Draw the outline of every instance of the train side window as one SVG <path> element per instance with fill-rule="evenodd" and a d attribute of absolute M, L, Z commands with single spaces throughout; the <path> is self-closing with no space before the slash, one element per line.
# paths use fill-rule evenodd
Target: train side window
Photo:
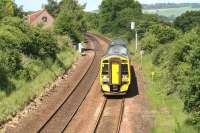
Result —
<path fill-rule="evenodd" d="M 128 75 L 128 64 L 121 64 L 121 69 L 122 75 Z"/>
<path fill-rule="evenodd" d="M 108 68 L 109 68 L 108 64 L 103 64 L 102 67 L 102 73 L 103 75 L 107 75 L 109 73 Z"/>

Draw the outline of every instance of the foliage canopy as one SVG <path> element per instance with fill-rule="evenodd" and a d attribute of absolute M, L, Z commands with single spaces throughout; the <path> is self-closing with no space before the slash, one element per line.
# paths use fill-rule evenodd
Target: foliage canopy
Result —
<path fill-rule="evenodd" d="M 179 28 L 180 29 L 184 32 L 186 32 L 192 29 L 193 28 L 198 27 L 196 26 L 200 26 L 200 11 L 189 11 L 176 18 L 175 22 L 174 23 L 175 27 Z"/>
<path fill-rule="evenodd" d="M 82 39 L 83 41 L 83 35 L 87 30 L 86 21 L 85 23 L 84 14 L 84 10 L 83 12 L 84 6 L 79 5 L 78 1 L 72 0 L 64 0 L 63 3 L 60 13 L 59 13 L 55 23 L 55 30 L 57 33 L 65 35 L 65 34 L 69 35 L 71 39 L 73 39 L 74 42 L 80 42 Z"/>
<path fill-rule="evenodd" d="M 116 35 L 125 34 L 126 34 L 126 38 L 130 38 L 131 34 L 130 25 L 131 21 L 137 21 L 137 20 L 142 14 L 142 9 L 140 3 L 134 0 L 103 0 L 101 6 L 100 5 L 100 10 L 99 17 L 100 15 L 99 25 L 100 31 L 103 33 L 111 33 Z"/>

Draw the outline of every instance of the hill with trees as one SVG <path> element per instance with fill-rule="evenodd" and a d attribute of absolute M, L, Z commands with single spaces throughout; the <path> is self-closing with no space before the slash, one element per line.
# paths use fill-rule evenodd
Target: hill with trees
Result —
<path fill-rule="evenodd" d="M 152 9 L 161 9 L 174 8 L 187 7 L 191 6 L 189 7 L 196 8 L 200 8 L 200 3 L 157 3 L 155 4 L 142 4 L 143 9 L 151 10 Z"/>

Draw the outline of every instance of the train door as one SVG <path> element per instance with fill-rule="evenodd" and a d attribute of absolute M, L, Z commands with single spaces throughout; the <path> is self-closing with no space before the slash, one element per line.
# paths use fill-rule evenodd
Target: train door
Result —
<path fill-rule="evenodd" d="M 112 84 L 116 85 L 120 84 L 120 64 L 115 62 L 112 62 Z"/>

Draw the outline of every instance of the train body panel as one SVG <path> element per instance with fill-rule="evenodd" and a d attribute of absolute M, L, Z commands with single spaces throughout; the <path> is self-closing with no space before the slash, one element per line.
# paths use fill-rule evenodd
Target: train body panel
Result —
<path fill-rule="evenodd" d="M 125 44 L 124 46 L 124 43 L 118 43 L 117 45 L 113 43 L 112 42 L 105 56 L 101 59 L 100 70 L 100 83 L 103 91 L 105 95 L 125 95 L 127 92 L 129 88 L 129 86 L 131 82 L 131 77 L 130 60 L 127 52 L 127 48 Z"/>

